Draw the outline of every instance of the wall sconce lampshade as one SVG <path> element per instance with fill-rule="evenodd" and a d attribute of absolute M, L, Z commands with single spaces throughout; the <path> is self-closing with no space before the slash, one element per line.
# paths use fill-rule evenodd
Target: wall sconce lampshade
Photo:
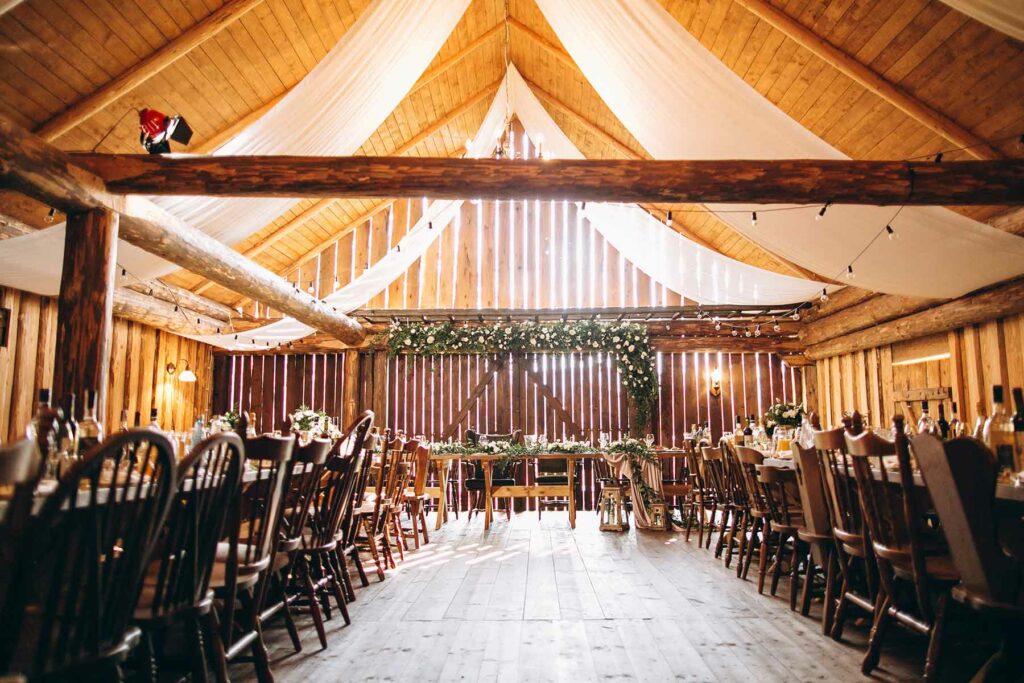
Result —
<path fill-rule="evenodd" d="M 715 397 L 719 397 L 721 393 L 721 387 L 722 373 L 720 368 L 716 368 L 711 370 L 708 376 L 709 386 L 709 393 Z"/>
<path fill-rule="evenodd" d="M 184 359 L 179 359 L 178 363 L 184 363 L 184 368 L 178 376 L 178 381 L 189 383 L 196 382 L 197 378 L 194 372 L 190 369 L 188 361 Z M 166 366 L 166 370 L 169 375 L 174 375 L 177 371 L 177 364 L 169 362 Z"/>

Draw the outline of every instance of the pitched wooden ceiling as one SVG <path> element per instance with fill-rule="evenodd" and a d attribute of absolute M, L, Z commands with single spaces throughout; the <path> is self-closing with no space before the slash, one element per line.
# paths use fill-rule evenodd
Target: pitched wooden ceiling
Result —
<path fill-rule="evenodd" d="M 196 132 L 192 150 L 206 151 L 270 106 L 306 75 L 357 19 L 370 0 L 163 0 L 31 0 L 0 16 L 0 111 L 29 128 L 37 128 L 165 47 L 185 40 L 206 17 L 242 6 L 252 9 L 54 140 L 63 149 L 132 152 L 139 146 L 132 108 L 146 106 L 185 115 Z M 1017 135 L 1024 131 L 1024 46 L 933 0 L 771 0 L 770 6 L 816 34 L 918 102 L 985 140 Z M 957 146 L 877 92 L 866 87 L 750 10 L 767 0 L 658 0 L 690 33 L 764 96 L 851 158 L 917 158 Z M 504 72 L 503 0 L 475 0 L 417 85 L 357 153 L 453 156 L 477 129 Z M 646 152 L 607 108 L 562 47 L 533 0 L 510 0 L 509 56 L 553 117 L 585 155 L 596 158 L 646 157 Z M 378 200 L 305 201 L 235 247 L 276 272 L 289 274 L 382 207 Z M 651 206 L 654 212 L 676 211 L 674 228 L 732 258 L 785 274 L 812 275 L 763 250 L 707 213 L 687 213 L 692 207 Z M 225 302 L 238 303 L 238 296 L 182 271 L 167 280 Z M 1005 211 L 1002 207 L 978 207 L 964 212 L 983 220 Z M 1012 139 L 994 145 L 1006 157 L 1023 154 Z M 969 158 L 966 152 L 953 152 L 947 158 Z"/>

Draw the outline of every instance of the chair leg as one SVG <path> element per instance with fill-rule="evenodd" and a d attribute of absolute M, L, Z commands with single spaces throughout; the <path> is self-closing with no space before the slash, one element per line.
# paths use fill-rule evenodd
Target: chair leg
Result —
<path fill-rule="evenodd" d="M 282 586 L 282 609 L 285 625 L 295 651 L 297 653 L 302 651 L 302 646 L 290 607 L 286 590 L 286 586 Z"/>
<path fill-rule="evenodd" d="M 191 671 L 191 680 L 195 683 L 205 683 L 208 681 L 206 661 L 206 657 L 204 653 L 204 644 L 201 624 L 198 619 L 193 618 L 188 625 L 188 635 L 190 655 Z"/>
<path fill-rule="evenodd" d="M 424 506 L 420 504 L 418 513 L 420 518 L 420 526 L 423 538 L 423 545 L 429 544 L 428 526 L 426 520 L 426 514 Z"/>
<path fill-rule="evenodd" d="M 417 500 L 410 503 L 409 514 L 411 522 L 411 526 L 414 545 L 414 549 L 418 550 L 420 548 L 419 525 L 419 518 L 418 509 L 421 504 L 420 500 Z"/>
<path fill-rule="evenodd" d="M 726 568 L 730 567 L 731 562 L 735 546 L 739 543 L 737 536 L 740 525 L 740 521 L 744 516 L 743 511 L 737 507 L 733 512 L 732 527 L 724 561 Z"/>
<path fill-rule="evenodd" d="M 300 581 L 302 590 L 306 597 L 309 603 L 309 607 L 322 649 L 327 649 L 327 643 L 323 616 L 317 594 L 310 571 L 309 566 L 304 563 L 300 570 Z"/>
<path fill-rule="evenodd" d="M 351 625 L 351 620 L 347 608 L 347 601 L 342 579 L 340 575 L 340 569 L 334 561 L 330 553 L 324 553 L 323 563 L 334 595 L 337 606 L 342 615 L 346 625 Z"/>
<path fill-rule="evenodd" d="M 692 518 L 694 511 L 692 502 L 684 503 L 685 512 L 684 519 L 685 541 L 689 543 Z"/>
<path fill-rule="evenodd" d="M 207 655 L 217 683 L 228 683 L 228 676 L 226 655 L 224 643 L 221 636 L 221 629 L 215 608 L 211 607 L 210 611 L 203 618 L 203 627 L 205 631 L 204 641 L 207 648 Z"/>
<path fill-rule="evenodd" d="M 800 542 L 797 536 L 793 535 L 792 539 L 793 549 L 791 556 L 791 560 L 789 590 L 789 596 L 790 610 L 795 612 L 796 608 L 797 591 L 799 586 L 800 550 Z M 810 569 L 808 565 L 805 569 L 808 573 Z"/>
<path fill-rule="evenodd" d="M 924 670 L 924 681 L 932 681 L 936 679 L 941 651 L 942 637 L 944 629 L 949 597 L 949 592 L 943 592 L 938 599 L 935 610 L 934 621 L 932 625 Z"/>
<path fill-rule="evenodd" d="M 769 549 L 769 533 L 767 529 L 763 529 L 761 537 L 761 541 L 759 555 L 758 578 L 758 593 L 763 594 L 765 580 L 768 566 L 767 564 Z"/>
<path fill-rule="evenodd" d="M 359 556 L 359 552 L 357 548 L 353 548 L 352 553 L 352 559 L 360 579 L 361 584 L 364 588 L 369 585 L 369 581 L 363 565 L 361 557 Z M 354 592 L 353 595 L 353 600 L 354 599 Z"/>
<path fill-rule="evenodd" d="M 749 515 L 747 510 L 741 517 L 740 533 L 738 545 L 738 550 L 736 574 L 737 578 L 740 578 L 742 574 L 745 556 L 747 551 L 747 537 L 749 525 Z"/>
<path fill-rule="evenodd" d="M 715 547 L 715 554 L 714 556 L 717 560 L 722 555 L 727 538 L 731 512 L 728 508 L 724 508 L 721 523 L 721 528 Z"/>
<path fill-rule="evenodd" d="M 717 503 L 713 503 L 711 508 L 709 522 L 708 520 L 707 536 L 705 549 L 710 549 L 713 532 L 715 528 L 715 518 L 717 510 Z"/>
<path fill-rule="evenodd" d="M 889 610 L 892 603 L 891 597 L 883 590 L 879 590 L 876 597 L 875 613 L 869 637 L 867 650 L 862 664 L 861 671 L 867 677 L 879 663 L 881 648 L 890 619 Z"/>
<path fill-rule="evenodd" d="M 829 635 L 832 629 L 836 609 L 835 586 L 836 564 L 837 560 L 835 551 L 830 547 L 825 550 L 825 558 L 824 556 L 826 575 L 824 597 L 824 601 L 822 613 L 822 631 L 823 635 Z"/>
<path fill-rule="evenodd" d="M 777 540 L 777 550 L 773 569 L 770 589 L 770 593 L 773 597 L 776 595 L 779 582 L 781 576 L 784 559 L 785 546 L 788 536 L 779 532 Z"/>
<path fill-rule="evenodd" d="M 763 526 L 763 519 L 759 518 L 754 518 L 751 528 L 749 541 L 746 547 L 746 551 L 741 579 L 746 580 L 748 576 L 749 570 L 755 550 L 757 547 L 759 538 L 763 540 L 764 533 Z"/>
<path fill-rule="evenodd" d="M 804 583 L 801 598 L 801 607 L 800 611 L 802 616 L 808 616 L 811 604 L 814 582 L 818 568 L 814 561 L 813 554 L 813 547 L 808 544 L 808 551 L 805 558 Z"/>

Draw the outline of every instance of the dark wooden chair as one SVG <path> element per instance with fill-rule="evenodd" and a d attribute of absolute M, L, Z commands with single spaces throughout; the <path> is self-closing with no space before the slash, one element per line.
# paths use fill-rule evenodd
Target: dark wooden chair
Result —
<path fill-rule="evenodd" d="M 373 431 L 374 412 L 365 410 L 348 428 L 339 447 L 341 454 L 352 459 L 352 479 L 346 485 L 350 487 L 347 503 L 344 504 L 339 530 L 336 536 L 338 545 L 335 551 L 346 586 L 347 593 L 350 601 L 356 600 L 354 590 L 348 583 L 347 563 L 349 559 L 356 568 L 362 587 L 369 584 L 359 553 L 359 548 L 356 541 L 361 522 L 355 511 L 361 506 L 368 482 L 374 442 Z"/>
<path fill-rule="evenodd" d="M 374 562 L 378 578 L 384 581 L 387 569 L 396 567 L 388 526 L 390 521 L 389 506 L 389 482 L 391 482 L 391 473 L 396 471 L 402 457 L 402 443 L 399 438 L 389 439 L 386 434 L 382 441 L 382 448 L 378 467 L 369 469 L 368 474 L 372 482 L 367 483 L 364 492 L 369 489 L 372 483 L 372 492 L 361 499 L 355 511 L 358 527 L 354 541 L 358 549 L 369 553 Z"/>
<path fill-rule="evenodd" d="M 801 614 L 806 617 L 809 613 L 816 577 L 822 572 L 825 581 L 824 585 L 822 619 L 822 632 L 827 635 L 831 629 L 835 606 L 836 576 L 835 542 L 833 537 L 819 461 L 814 448 L 805 448 L 793 441 L 792 452 L 796 467 L 797 482 L 799 487 L 804 521 L 798 532 L 798 536 L 808 549 L 804 562 L 803 585 L 801 597 Z"/>
<path fill-rule="evenodd" d="M 147 430 L 137 430 L 113 435 L 86 454 L 60 482 L 56 491 L 46 500 L 38 515 L 29 520 L 24 540 L 18 547 L 9 597 L 0 616 L 0 671 L 20 673 L 31 680 L 120 681 L 121 665 L 140 640 L 141 631 L 130 623 L 139 599 L 143 576 L 175 495 L 176 467 L 171 443 L 161 435 Z"/>
<path fill-rule="evenodd" d="M 156 680 L 158 671 L 180 668 L 189 671 L 193 681 L 207 681 L 205 646 L 209 647 L 218 636 L 212 609 L 214 596 L 209 587 L 217 550 L 226 521 L 237 503 L 242 480 L 243 448 L 241 440 L 233 433 L 215 434 L 199 443 L 179 465 L 177 492 L 144 579 L 133 621 L 143 629 L 146 660 L 143 664 L 150 680 Z M 161 645 L 167 632 L 182 626 L 188 648 L 187 661 L 174 663 L 165 657 Z"/>
<path fill-rule="evenodd" d="M 764 492 L 764 500 L 769 512 L 771 531 L 776 537 L 770 592 L 773 597 L 776 593 L 786 559 L 786 548 L 790 547 L 790 581 L 789 600 L 791 610 L 795 608 L 800 560 L 802 556 L 798 530 L 803 526 L 803 515 L 800 503 L 795 470 L 762 465 L 758 471 L 758 481 Z M 761 548 L 760 567 L 765 567 L 768 554 L 768 547 L 763 543 Z M 759 592 L 763 585 L 763 579 L 759 577 Z"/>
<path fill-rule="evenodd" d="M 481 499 L 485 490 L 484 467 L 480 461 L 473 461 L 463 460 L 463 465 L 467 470 L 464 480 L 464 487 L 470 494 L 470 504 L 467 518 L 471 519 L 474 513 L 479 513 L 484 510 Z M 507 441 L 513 444 L 522 444 L 522 430 L 514 430 L 509 433 L 479 433 L 471 429 L 466 429 L 465 436 L 467 445 L 478 445 L 485 442 Z M 516 484 L 516 474 L 519 463 L 514 463 L 504 468 L 493 466 L 492 477 L 492 487 L 505 486 L 512 486 Z M 510 498 L 506 510 L 507 518 L 511 519 L 512 500 Z"/>
<path fill-rule="evenodd" d="M 317 601 L 309 566 L 298 561 L 310 508 L 318 492 L 326 463 L 334 444 L 329 439 L 313 438 L 308 443 L 294 447 L 290 467 L 286 468 L 285 494 L 279 526 L 279 535 L 273 563 L 273 569 L 268 575 L 269 582 L 268 595 L 273 595 L 275 599 L 261 610 L 260 620 L 264 623 L 281 611 L 295 651 L 301 651 L 301 644 L 290 607 L 297 596 L 288 594 L 294 582 L 299 588 L 299 595 L 307 597 L 309 607 L 322 647 L 326 648 L 326 639 L 321 609 Z"/>
<path fill-rule="evenodd" d="M 219 542 L 211 585 L 219 602 L 220 634 L 215 651 L 217 680 L 227 680 L 227 661 L 235 658 L 247 649 L 251 650 L 254 666 L 259 680 L 264 683 L 273 679 L 260 621 L 261 608 L 277 543 L 285 490 L 295 445 L 295 437 L 265 435 L 244 440 L 249 483 L 244 486 L 233 520 L 229 521 L 226 541 Z"/>
<path fill-rule="evenodd" d="M 840 640 L 850 604 L 873 616 L 877 582 L 877 570 L 866 524 L 863 519 L 852 462 L 846 455 L 845 429 L 839 428 L 814 432 L 814 443 L 819 462 L 819 469 L 823 482 L 835 546 L 836 557 L 842 579 L 833 615 L 830 637 Z"/>
<path fill-rule="evenodd" d="M 729 486 L 725 458 L 721 447 L 715 447 L 701 446 L 701 455 L 704 480 L 710 489 L 711 495 L 710 516 L 705 548 L 711 547 L 712 530 L 719 528 L 721 535 L 726 535 L 728 524 L 734 508 L 729 497 Z M 716 526 L 716 513 L 721 513 L 720 524 Z M 721 537 L 716 548 L 716 557 L 719 553 L 718 548 L 721 544 Z"/>
<path fill-rule="evenodd" d="M 418 445 L 412 461 L 413 466 L 412 485 L 405 490 L 403 500 L 405 508 L 410 518 L 411 529 L 402 529 L 403 536 L 413 539 L 415 549 L 420 549 L 420 535 L 424 545 L 429 543 L 428 529 L 426 519 L 426 510 L 432 498 L 425 492 L 430 466 L 430 448 L 426 445 Z"/>
<path fill-rule="evenodd" d="M 553 459 L 536 459 L 535 482 L 539 486 L 567 486 L 569 482 L 569 459 L 555 458 Z M 568 503 L 568 497 L 553 498 L 539 495 L 536 500 L 539 520 L 545 507 L 566 507 Z M 574 468 L 580 463 L 576 459 L 573 463 Z"/>
<path fill-rule="evenodd" d="M 962 582 L 952 589 L 952 597 L 998 625 L 1002 633 L 1001 647 L 972 680 L 1017 681 L 1024 679 L 1024 659 L 1017 650 L 1024 627 L 1024 566 L 1020 558 L 1008 555 L 1001 546 L 996 534 L 995 489 L 999 466 L 996 457 L 979 441 L 969 438 L 958 438 L 944 443 L 933 435 L 925 434 L 910 438 L 911 447 L 929 490 L 942 492 L 941 496 L 933 496 L 933 503 L 949 546 L 952 558 Z"/>
<path fill-rule="evenodd" d="M 847 449 L 852 460 L 864 515 L 868 526 L 878 569 L 880 583 L 867 650 L 861 670 L 867 676 L 877 666 L 887 628 L 893 621 L 930 639 L 923 673 L 925 680 L 935 680 L 950 588 L 959 581 L 959 575 L 941 539 L 925 538 L 923 514 L 918 506 L 908 445 L 902 416 L 895 416 L 895 441 L 891 442 L 871 432 L 846 437 Z M 891 476 L 883 457 L 894 454 L 897 461 L 897 476 Z"/>
<path fill-rule="evenodd" d="M 386 516 L 385 531 L 390 545 L 398 549 L 400 561 L 404 561 L 405 557 L 404 553 L 408 548 L 407 540 L 402 529 L 401 520 L 401 514 L 405 507 L 405 495 L 413 467 L 415 456 L 419 448 L 419 441 L 414 439 L 405 441 L 401 447 L 399 455 L 390 471 L 385 491 L 386 503 Z"/>
<path fill-rule="evenodd" d="M 26 438 L 0 449 L 0 497 L 7 507 L 0 525 L 0 587 L 10 587 L 10 572 L 14 569 L 15 552 L 26 531 L 31 516 L 35 490 L 43 471 L 43 465 L 35 443 Z M 0 615 L 5 596 L 0 593 Z"/>
<path fill-rule="evenodd" d="M 724 545 L 724 563 L 726 567 L 730 567 L 733 554 L 743 542 L 742 536 L 746 522 L 749 517 L 749 502 L 743 480 L 742 470 L 734 444 L 727 438 L 720 441 L 725 463 L 727 492 L 732 511 L 728 534 L 725 533 L 725 527 L 719 538 L 716 557 L 720 556 Z"/>
<path fill-rule="evenodd" d="M 375 446 L 379 440 L 386 450 L 388 440 L 379 436 L 375 431 L 369 431 L 361 444 L 353 444 L 353 448 L 357 448 L 365 455 L 359 468 L 352 496 L 351 511 L 346 517 L 342 527 L 344 534 L 343 548 L 339 554 L 343 559 L 350 558 L 357 569 L 362 586 L 368 585 L 368 580 L 361 559 L 360 552 L 367 549 L 365 540 L 361 535 L 366 525 L 366 518 L 373 513 L 376 499 L 367 502 L 368 491 L 372 483 L 374 489 L 383 473 L 380 469 L 386 460 L 386 451 L 382 451 L 381 466 L 377 468 L 375 477 L 373 465 Z M 385 577 L 383 566 L 379 561 L 379 547 L 369 548 L 375 562 L 375 567 L 379 580 L 383 581 Z M 356 427 L 368 418 L 371 425 L 374 416 L 372 412 L 367 411 L 357 420 Z"/>
<path fill-rule="evenodd" d="M 705 512 L 712 512 L 715 502 L 714 493 L 705 483 L 701 459 L 697 451 L 691 442 L 687 441 L 683 445 L 690 485 L 690 492 L 683 502 L 683 516 L 685 536 L 685 540 L 689 542 L 692 526 L 696 524 L 698 532 L 698 545 L 702 547 L 705 528 Z"/>
<path fill-rule="evenodd" d="M 765 496 L 765 491 L 758 480 L 758 468 L 762 466 L 764 457 L 760 451 L 746 446 L 735 446 L 741 484 L 744 488 L 747 504 L 747 513 L 740 530 L 740 544 L 737 577 L 746 580 L 750 565 L 755 554 L 759 555 L 758 591 L 762 593 L 768 564 L 760 562 L 760 556 L 767 558 L 778 539 L 771 527 L 771 512 Z"/>

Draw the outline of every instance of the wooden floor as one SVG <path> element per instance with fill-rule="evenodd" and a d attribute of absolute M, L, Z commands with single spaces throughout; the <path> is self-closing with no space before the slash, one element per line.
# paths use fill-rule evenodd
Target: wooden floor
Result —
<path fill-rule="evenodd" d="M 534 514 L 518 514 L 508 523 L 500 514 L 489 532 L 484 532 L 481 519 L 452 521 L 380 583 L 371 575 L 371 586 L 358 589 L 348 628 L 337 613 L 328 624 L 329 649 L 321 651 L 307 613 L 295 615 L 303 635 L 304 652 L 295 655 L 283 627 L 272 625 L 266 633 L 277 681 L 491 681 L 599 680 L 790 681 L 802 680 L 864 681 L 859 671 L 867 627 L 851 625 L 841 644 L 820 635 L 820 621 L 789 612 L 784 581 L 776 598 L 757 595 L 755 580 L 740 581 L 706 550 L 697 547 L 695 535 L 688 544 L 681 533 L 601 533 L 593 512 L 581 513 L 577 530 L 569 530 L 565 513 L 552 511 L 539 522 Z M 918 679 L 925 640 L 894 629 L 875 679 L 888 681 Z M 986 654 L 961 655 L 967 648 L 948 640 L 942 680 L 967 680 Z M 250 664 L 232 664 L 232 680 L 255 680 Z M 820 603 L 814 604 L 812 617 L 820 613 Z"/>

